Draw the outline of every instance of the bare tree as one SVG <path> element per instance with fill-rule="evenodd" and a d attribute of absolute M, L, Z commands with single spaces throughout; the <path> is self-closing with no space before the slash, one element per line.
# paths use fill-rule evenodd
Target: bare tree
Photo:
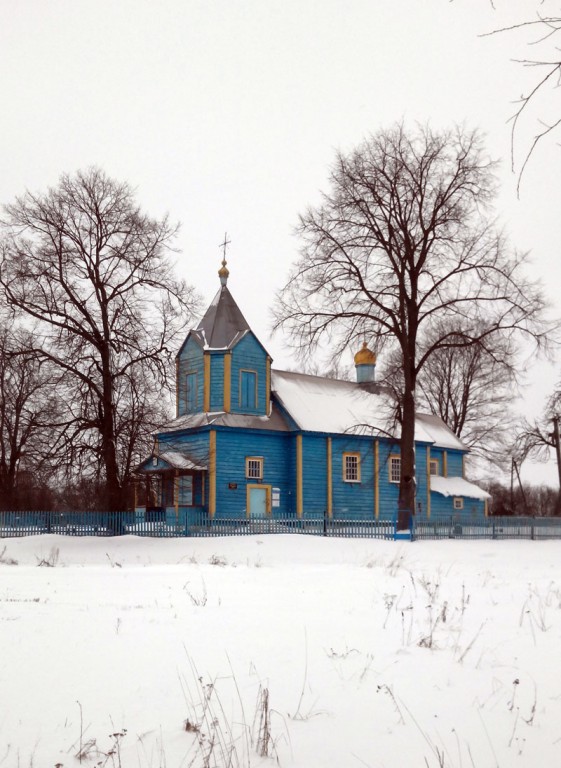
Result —
<path fill-rule="evenodd" d="M 32 350 L 34 338 L 32 332 L 16 327 L 12 322 L 0 326 L 0 507 L 6 509 L 22 507 L 22 478 L 33 477 L 35 486 L 47 475 L 55 463 L 55 454 L 53 450 L 62 421 L 64 407 L 57 391 L 60 383 L 59 377 L 51 365 Z"/>
<path fill-rule="evenodd" d="M 561 516 L 561 442 L 559 424 L 561 416 L 561 390 L 557 389 L 548 400 L 542 417 L 531 422 L 526 420 L 516 436 L 515 449 L 516 459 L 520 465 L 527 458 L 539 461 L 546 461 L 550 459 L 553 452 L 557 462 L 559 485 L 555 514 Z"/>
<path fill-rule="evenodd" d="M 498 331 L 508 340 L 519 330 L 530 335 L 540 343 L 549 329 L 543 318 L 544 302 L 540 288 L 523 275 L 523 257 L 511 252 L 485 211 L 494 194 L 493 166 L 484 156 L 477 133 L 456 130 L 438 133 L 424 127 L 409 135 L 401 124 L 374 135 L 348 155 L 338 154 L 330 176 L 330 188 L 319 207 L 309 209 L 300 219 L 301 255 L 276 303 L 276 327 L 284 327 L 302 353 L 315 350 L 322 341 L 329 341 L 334 357 L 359 339 L 374 337 L 378 352 L 390 341 L 398 348 L 403 372 L 400 507 L 413 513 L 415 496 L 414 430 L 417 386 L 420 373 L 436 352 L 479 345 L 485 348 Z"/>
<path fill-rule="evenodd" d="M 192 290 L 175 278 L 169 252 L 176 230 L 167 219 L 153 219 L 139 209 L 130 186 L 107 177 L 101 170 L 94 168 L 74 176 L 62 175 L 58 186 L 41 195 L 28 192 L 6 208 L 0 268 L 0 285 L 8 304 L 39 322 L 35 349 L 63 372 L 71 390 L 73 416 L 62 439 L 98 464 L 105 491 L 105 506 L 111 510 L 120 510 L 125 503 L 123 490 L 129 465 L 120 452 L 118 430 L 123 408 L 128 408 L 132 397 L 130 384 L 141 387 L 146 376 L 164 389 L 170 369 L 168 350 L 191 316 L 196 301 Z"/>
<path fill-rule="evenodd" d="M 532 70 L 533 76 L 520 95 L 516 95 L 515 109 L 511 118 L 511 165 L 514 172 L 518 166 L 518 191 L 525 168 L 538 144 L 559 129 L 561 121 L 555 97 L 556 91 L 561 83 L 561 57 L 559 53 L 558 37 L 561 30 L 561 15 L 559 15 L 559 4 L 543 0 L 535 0 L 533 14 L 530 9 L 531 2 L 524 11 L 524 18 L 517 22 L 507 24 L 482 35 L 484 37 L 508 33 L 512 35 L 519 33 L 524 34 L 524 45 L 528 47 L 529 55 L 512 59 L 526 70 Z M 529 139 L 524 140 L 525 147 L 520 164 L 515 162 L 515 152 L 518 136 L 520 132 L 530 131 Z M 553 6 L 553 11 L 547 10 Z"/>
<path fill-rule="evenodd" d="M 472 456 L 485 460 L 504 468 L 509 462 L 515 427 L 515 419 L 511 407 L 517 391 L 517 382 L 515 353 L 511 341 L 497 333 L 485 338 L 485 344 L 475 343 L 466 346 L 441 348 L 435 351 L 426 361 L 418 376 L 416 405 L 418 409 L 435 414 L 441 418 L 469 449 Z M 392 388 L 397 402 L 403 389 L 403 381 L 401 356 L 395 349 L 383 369 L 382 379 Z M 431 331 L 431 336 L 442 337 L 446 331 L 437 324 L 436 329 Z M 465 336 L 458 330 L 460 344 Z M 422 347 L 430 346 L 423 340 Z"/>

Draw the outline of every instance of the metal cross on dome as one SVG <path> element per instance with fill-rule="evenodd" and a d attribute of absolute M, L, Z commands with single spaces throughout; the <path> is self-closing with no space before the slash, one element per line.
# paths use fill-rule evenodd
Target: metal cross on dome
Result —
<path fill-rule="evenodd" d="M 228 240 L 227 232 L 225 232 L 224 241 L 219 245 L 223 250 L 223 265 L 226 261 L 226 253 L 227 247 L 231 242 L 232 241 Z"/>

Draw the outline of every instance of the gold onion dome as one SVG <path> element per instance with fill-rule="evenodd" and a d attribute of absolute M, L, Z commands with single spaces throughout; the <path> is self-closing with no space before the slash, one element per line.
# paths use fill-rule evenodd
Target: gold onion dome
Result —
<path fill-rule="evenodd" d="M 229 275 L 229 271 L 226 265 L 226 261 L 227 260 L 223 259 L 221 268 L 218 270 L 218 274 L 220 278 L 222 284 L 225 285 Z"/>
<path fill-rule="evenodd" d="M 355 365 L 376 365 L 376 357 L 374 353 L 368 348 L 365 341 L 362 348 L 355 354 L 354 359 Z"/>

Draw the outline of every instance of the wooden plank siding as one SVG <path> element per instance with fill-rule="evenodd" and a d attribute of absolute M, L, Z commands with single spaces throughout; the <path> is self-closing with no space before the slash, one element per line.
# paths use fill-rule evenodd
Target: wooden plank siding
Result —
<path fill-rule="evenodd" d="M 444 476 L 453 477 L 463 477 L 463 453 L 457 450 L 447 449 L 446 453 L 447 455 L 447 474 Z"/>
<path fill-rule="evenodd" d="M 228 413 L 231 411 L 231 368 L 232 356 L 230 352 L 229 352 L 224 355 L 224 374 L 223 378 L 224 406 L 224 411 Z"/>
<path fill-rule="evenodd" d="M 177 359 L 177 417 L 187 413 L 186 390 L 187 373 L 195 372 L 197 375 L 197 390 L 196 407 L 189 412 L 203 412 L 204 374 L 203 351 L 197 342 L 190 338 L 186 343 L 182 349 L 180 355 Z"/>
<path fill-rule="evenodd" d="M 247 333 L 233 349 L 231 355 L 231 412 L 261 415 L 265 415 L 268 409 L 267 394 L 267 353 L 252 333 Z M 256 371 L 257 377 L 257 396 L 255 408 L 242 408 L 240 396 L 240 374 L 242 370 Z"/>
<path fill-rule="evenodd" d="M 302 474 L 303 478 L 302 487 L 302 511 L 304 515 L 322 516 L 328 512 L 327 456 L 326 443 L 326 437 L 322 435 L 309 433 L 303 433 L 301 437 L 302 447 Z"/>
<path fill-rule="evenodd" d="M 195 505 L 206 504 L 210 510 L 213 499 L 216 514 L 226 517 L 240 517 L 246 514 L 246 487 L 248 482 L 254 482 L 245 477 L 247 456 L 263 457 L 263 484 L 279 489 L 280 505 L 272 510 L 273 516 L 298 515 L 297 446 L 300 441 L 302 446 L 302 483 L 301 510 L 304 517 L 320 517 L 324 515 L 354 519 L 374 518 L 392 513 L 397 509 L 399 485 L 389 482 L 389 455 L 399 455 L 399 445 L 384 438 L 373 439 L 365 436 L 342 436 L 311 433 L 282 433 L 266 430 L 237 429 L 215 427 L 216 472 L 213 493 L 210 472 L 205 473 L 205 488 L 196 489 Z M 439 450 L 425 444 L 417 444 L 416 458 L 418 515 L 426 517 L 429 510 L 435 515 L 458 513 L 453 507 L 453 498 L 429 491 L 428 463 Z M 210 469 L 209 427 L 190 432 L 186 431 L 159 435 L 159 451 L 178 450 Z M 345 482 L 343 478 L 343 453 L 355 452 L 360 454 L 360 482 Z M 463 514 L 485 514 L 485 504 L 481 500 L 465 498 Z M 448 469 L 462 472 L 462 453 L 448 450 Z"/>
<path fill-rule="evenodd" d="M 342 515 L 353 517 L 360 517 L 375 518 L 375 490 L 374 473 L 375 469 L 374 452 L 374 443 L 370 438 L 351 436 L 333 436 L 332 441 L 332 473 L 333 495 L 333 512 L 335 516 Z M 343 457 L 345 453 L 358 453 L 360 457 L 360 482 L 347 482 L 344 478 L 344 461 Z"/>
<path fill-rule="evenodd" d="M 210 352 L 210 411 L 216 412 L 224 410 L 224 353 Z"/>
<path fill-rule="evenodd" d="M 248 484 L 255 484 L 257 480 L 246 478 L 246 456 L 263 457 L 263 477 L 260 483 L 279 489 L 280 506 L 272 509 L 273 515 L 286 515 L 293 511 L 291 507 L 292 498 L 290 492 L 288 462 L 290 434 L 286 433 L 281 434 L 262 430 L 236 430 L 216 427 L 216 438 L 217 471 L 216 480 L 216 514 L 222 517 L 238 517 L 246 515 L 246 488 Z"/>

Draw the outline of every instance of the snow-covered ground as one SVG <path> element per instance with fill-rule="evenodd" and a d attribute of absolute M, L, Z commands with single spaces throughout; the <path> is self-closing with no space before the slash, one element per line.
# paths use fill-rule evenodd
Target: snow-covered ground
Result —
<path fill-rule="evenodd" d="M 81 765 L 174 768 L 182 766 L 279 766 L 310 768 L 434 768 L 552 767 L 561 765 L 561 542 L 453 541 L 405 543 L 278 535 L 234 538 L 161 540 L 134 538 L 94 539 L 47 536 L 0 541 L 0 767 L 43 768 Z"/>

